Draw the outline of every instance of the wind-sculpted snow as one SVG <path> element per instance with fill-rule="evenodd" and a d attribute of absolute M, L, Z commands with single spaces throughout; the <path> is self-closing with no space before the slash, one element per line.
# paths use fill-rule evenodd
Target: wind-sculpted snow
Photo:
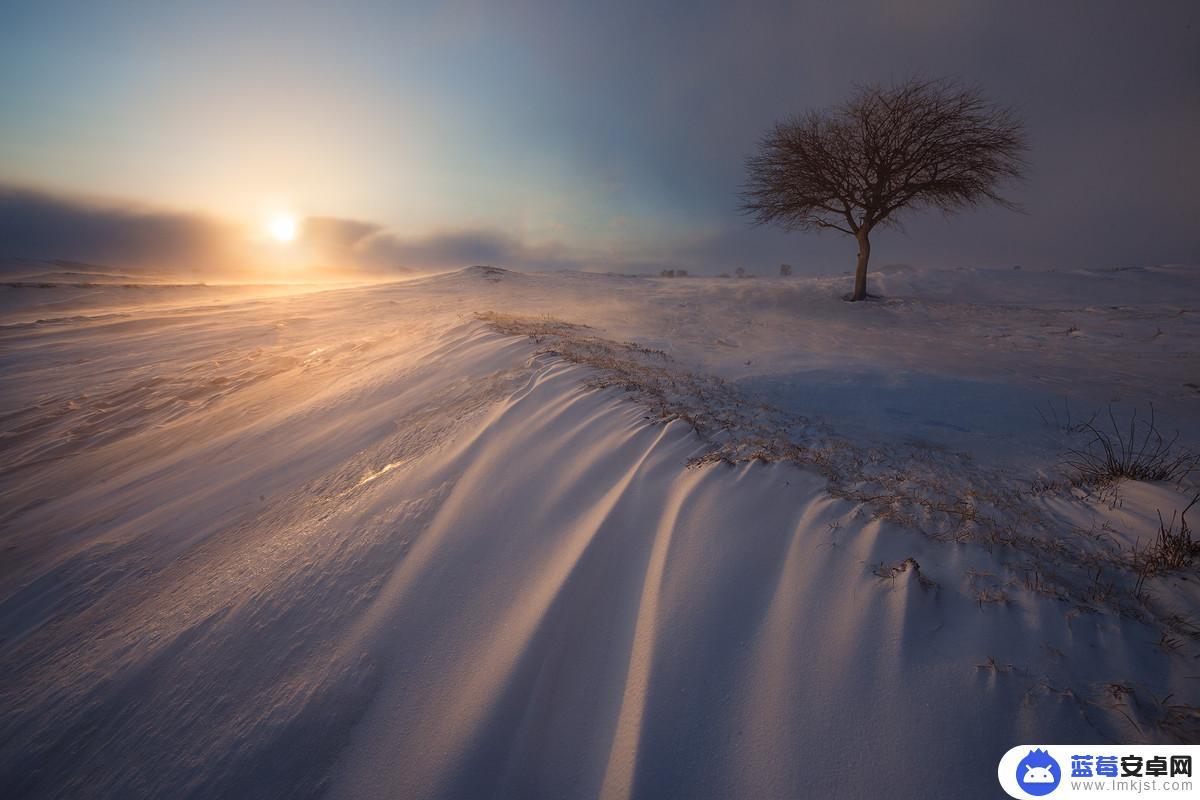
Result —
<path fill-rule="evenodd" d="M 6 386 L 0 417 L 0 793 L 7 797 L 640 797 L 928 796 L 920 765 L 936 752 L 939 795 L 993 795 L 995 762 L 1013 742 L 1195 739 L 1195 571 L 1150 576 L 1136 614 L 1111 599 L 1138 578 L 1116 556 L 1186 496 L 1175 487 L 1129 484 L 1101 497 L 1064 485 L 1029 498 L 1062 530 L 1013 528 L 1044 543 L 1039 562 L 1010 542 L 935 536 L 829 484 L 825 472 L 785 460 L 712 460 L 712 431 L 611 379 L 604 348 L 621 341 L 666 371 L 655 379 L 720 386 L 749 403 L 748 369 L 776 358 L 763 375 L 796 376 L 829 354 L 782 356 L 784 321 L 806 346 L 829 334 L 802 320 L 874 313 L 904 328 L 909 300 L 853 308 L 825 303 L 821 283 L 689 282 L 473 270 L 405 283 L 192 306 L 0 329 L 0 359 Z M 1126 331 L 1163 328 L 1164 336 L 1081 357 L 1084 365 L 1110 361 L 1110 374 L 1081 379 L 1081 403 L 1091 387 L 1142 384 L 1176 422 L 1191 408 L 1173 364 L 1195 344 L 1194 312 L 1142 304 Z M 554 316 L 591 326 L 593 360 L 568 357 L 514 327 L 506 335 L 474 315 L 490 309 L 512 320 Z M 928 366 L 952 368 L 991 349 L 991 325 L 1054 312 L 1029 304 L 1003 317 L 990 306 L 961 320 L 955 349 Z M 1055 535 L 1109 560 L 1087 596 L 1056 593 Z M 884 449 L 875 432 L 846 439 L 848 448 L 923 458 L 905 429 Z M 986 473 L 1026 488 L 1052 461 Z M 918 312 L 949 328 L 949 302 Z M 844 341 L 860 361 L 884 345 Z M 821 437 L 844 436 L 829 420 L 812 424 Z M 1032 408 L 1029 439 L 1048 436 Z M 914 347 L 936 349 L 913 322 Z M 877 324 L 854 316 L 841 332 Z M 776 306 L 779 293 L 809 308 Z M 902 472 L 904 459 L 875 466 Z"/>

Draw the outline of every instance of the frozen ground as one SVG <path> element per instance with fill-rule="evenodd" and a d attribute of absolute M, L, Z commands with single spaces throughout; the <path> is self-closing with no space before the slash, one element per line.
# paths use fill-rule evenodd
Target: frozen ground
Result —
<path fill-rule="evenodd" d="M 1074 487 L 1059 462 L 1081 439 L 1063 428 L 1113 404 L 1117 416 L 1154 404 L 1158 426 L 1200 446 L 1200 269 L 1165 267 L 1106 272 L 888 270 L 874 280 L 879 302 L 843 304 L 844 279 L 648 279 L 582 274 L 526 274 L 477 268 L 392 284 L 272 296 L 245 286 L 222 296 L 220 287 L 0 286 L 0 795 L 26 797 L 690 797 L 897 796 L 993 796 L 997 758 L 1018 742 L 1195 741 L 1200 737 L 1200 588 L 1195 567 L 1139 574 L 1158 521 L 1190 500 L 1196 483 Z"/>

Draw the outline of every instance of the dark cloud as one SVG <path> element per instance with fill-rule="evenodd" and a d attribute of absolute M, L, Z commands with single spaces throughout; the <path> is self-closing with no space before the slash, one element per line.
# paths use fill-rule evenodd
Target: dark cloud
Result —
<path fill-rule="evenodd" d="M 0 258 L 64 259 L 119 266 L 125 269 L 202 273 L 232 271 L 237 268 L 228 226 L 205 216 L 140 209 L 136 207 L 70 198 L 25 188 L 0 186 Z"/>
<path fill-rule="evenodd" d="M 92 201 L 19 187 L 0 187 L 0 258 L 11 266 L 23 259 L 59 259 L 104 265 L 129 270 L 193 275 L 201 278 L 211 276 L 245 277 L 261 274 L 260 267 L 278 262 L 281 251 L 229 223 L 203 215 L 153 210 L 115 202 Z M 556 243 L 532 244 L 495 230 L 450 230 L 417 237 L 401 237 L 370 221 L 329 217 L 305 218 L 299 240 L 288 249 L 289 257 L 312 269 L 314 275 L 324 271 L 391 273 L 452 269 L 474 264 L 493 264 L 535 270 L 588 268 L 594 264 Z"/>

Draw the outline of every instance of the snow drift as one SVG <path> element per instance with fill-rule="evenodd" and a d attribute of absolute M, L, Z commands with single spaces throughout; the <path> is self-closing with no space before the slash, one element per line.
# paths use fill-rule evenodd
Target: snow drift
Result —
<path fill-rule="evenodd" d="M 5 375 L 0 466 L 0 784 L 6 796 L 654 797 L 927 796 L 934 766 L 939 794 L 993 795 L 995 760 L 1020 741 L 1194 741 L 1200 731 L 1193 663 L 1200 650 L 1195 569 L 1148 576 L 1135 596 L 1129 557 L 1188 496 L 1187 485 L 1127 484 L 1101 491 L 1071 485 L 1054 471 L 1071 434 L 1043 423 L 1037 409 L 1155 403 L 1161 423 L 1196 443 L 1199 273 L 1181 267 L 1106 273 L 890 272 L 879 277 L 885 303 L 840 304 L 832 280 L 655 280 L 579 274 L 534 275 L 478 269 L 396 284 L 303 294 L 130 307 L 117 289 L 6 288 L 0 355 Z M 865 467 L 839 489 L 814 461 L 704 458 L 730 436 L 640 401 L 639 387 L 536 337 L 507 335 L 482 311 L 586 325 L 596 340 L 661 352 L 672 370 L 723 386 L 748 407 L 804 417 L 804 430 Z M 867 497 L 868 484 L 895 475 L 968 476 L 981 496 L 1020 495 L 1022 506 L 991 505 L 1016 538 L 945 534 Z"/>

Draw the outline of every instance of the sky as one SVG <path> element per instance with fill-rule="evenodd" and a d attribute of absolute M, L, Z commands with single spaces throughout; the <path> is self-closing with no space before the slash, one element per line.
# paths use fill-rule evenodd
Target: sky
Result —
<path fill-rule="evenodd" d="M 804 234 L 752 228 L 737 209 L 744 164 L 762 133 L 780 117 L 840 102 L 860 83 L 947 76 L 973 85 L 1025 116 L 1030 144 L 1028 179 L 1005 192 L 1025 213 L 990 207 L 951 218 L 930 211 L 905 218 L 905 229 L 874 235 L 873 263 L 1065 268 L 1200 262 L 1200 5 L 1193 2 L 723 2 L 223 2 L 77 2 L 5 0 L 0 28 L 0 255 L 218 271 L 238 264 L 300 271 L 320 264 L 395 271 L 489 263 L 527 269 L 575 268 L 651 272 L 667 266 L 714 274 L 740 267 L 766 275 L 786 261 L 799 272 L 826 273 L 852 270 L 856 245 L 836 233 Z M 302 219 L 299 240 L 284 246 L 264 235 L 267 221 L 281 213 Z"/>

